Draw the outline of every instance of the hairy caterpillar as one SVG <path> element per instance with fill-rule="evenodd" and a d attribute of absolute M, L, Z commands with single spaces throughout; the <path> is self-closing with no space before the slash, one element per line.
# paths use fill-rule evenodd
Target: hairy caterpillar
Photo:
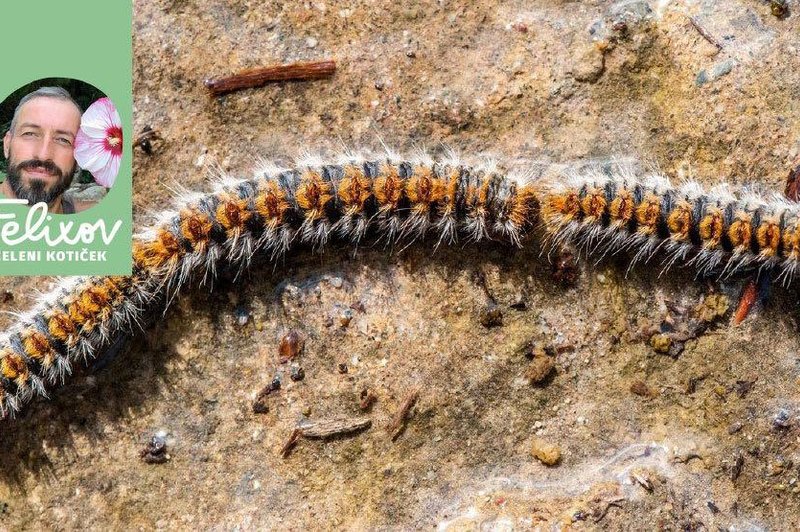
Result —
<path fill-rule="evenodd" d="M 800 206 L 777 197 L 744 192 L 735 193 L 723 187 L 705 191 L 694 181 L 675 187 L 662 175 L 645 173 L 632 166 L 612 163 L 579 167 L 526 168 L 523 172 L 507 173 L 490 164 L 467 166 L 454 157 L 436 160 L 423 156 L 411 161 L 392 156 L 370 159 L 348 157 L 331 164 L 306 160 L 293 169 L 265 168 L 249 179 L 224 179 L 216 190 L 207 194 L 186 194 L 175 210 L 163 213 L 158 222 L 135 237 L 131 277 L 92 277 L 67 279 L 0 339 L 0 416 L 12 415 L 35 396 L 46 396 L 46 388 L 63 383 L 75 363 L 93 358 L 122 334 L 132 331 L 154 307 L 169 301 L 186 282 L 213 280 L 219 266 L 245 268 L 256 253 L 275 258 L 302 244 L 320 248 L 334 237 L 357 244 L 369 235 L 390 243 L 410 243 L 429 235 L 436 246 L 466 240 L 498 239 L 519 247 L 528 235 L 540 235 L 546 246 L 570 242 L 591 253 L 634 252 L 633 263 L 647 260 L 663 249 L 666 268 L 678 261 L 693 263 L 699 272 L 719 272 L 722 276 L 746 267 L 779 268 L 786 282 L 797 273 L 800 256 Z"/>
<path fill-rule="evenodd" d="M 542 202 L 541 221 L 547 229 L 547 238 L 555 242 L 573 241 L 589 253 L 602 249 L 602 254 L 624 250 L 635 252 L 630 267 L 641 261 L 648 261 L 661 249 L 664 253 L 665 270 L 677 262 L 694 265 L 699 274 L 719 273 L 722 277 L 749 267 L 780 268 L 779 279 L 787 283 L 797 274 L 800 255 L 800 206 L 777 194 L 762 196 L 753 191 L 743 190 L 736 193 L 724 185 L 706 191 L 693 180 L 676 187 L 662 174 L 641 175 L 626 165 L 612 165 L 605 168 L 591 167 L 583 171 L 573 172 L 543 184 L 535 195 Z"/>

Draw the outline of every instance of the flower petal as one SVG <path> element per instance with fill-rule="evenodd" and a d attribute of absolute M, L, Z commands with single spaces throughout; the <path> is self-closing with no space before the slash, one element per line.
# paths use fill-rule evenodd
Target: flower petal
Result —
<path fill-rule="evenodd" d="M 81 167 L 91 172 L 97 182 L 103 186 L 110 187 L 113 183 L 119 170 L 121 162 L 121 152 L 118 145 L 116 151 L 108 145 L 109 130 L 121 131 L 121 120 L 118 112 L 109 98 L 105 97 L 93 102 L 82 116 L 80 129 L 76 138 L 74 154 L 75 159 Z"/>
<path fill-rule="evenodd" d="M 85 136 L 91 139 L 105 139 L 106 128 L 102 128 L 88 125 L 81 124 L 81 130 Z"/>
<path fill-rule="evenodd" d="M 115 107 L 109 98 L 105 97 L 93 102 L 84 113 L 81 120 L 81 127 L 92 128 L 103 130 L 113 126 L 121 127 L 121 121 L 118 113 Z"/>
<path fill-rule="evenodd" d="M 96 172 L 92 172 L 96 182 L 101 185 L 107 188 L 111 188 L 118 174 L 121 163 L 121 157 L 111 156 L 109 163 L 105 165 L 99 170 Z"/>
<path fill-rule="evenodd" d="M 106 149 L 104 139 L 93 139 L 86 136 L 82 129 L 80 129 L 76 138 L 76 146 L 74 152 L 74 158 L 81 167 L 93 173 L 97 171 L 103 166 L 107 164 L 111 156 L 111 151 Z"/>

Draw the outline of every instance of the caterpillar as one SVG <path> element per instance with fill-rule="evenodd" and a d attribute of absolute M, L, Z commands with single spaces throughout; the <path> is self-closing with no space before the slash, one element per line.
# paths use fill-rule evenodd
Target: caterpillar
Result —
<path fill-rule="evenodd" d="M 692 264 L 700 274 L 730 275 L 745 268 L 775 269 L 786 283 L 797 274 L 800 257 L 800 206 L 779 197 L 719 186 L 707 191 L 694 181 L 675 186 L 665 176 L 628 164 L 614 163 L 565 166 L 527 165 L 511 172 L 489 162 L 469 166 L 452 155 L 436 159 L 423 155 L 410 160 L 391 155 L 372 158 L 346 156 L 332 163 L 307 158 L 290 169 L 266 165 L 248 179 L 223 178 L 212 193 L 183 193 L 175 208 L 161 214 L 155 224 L 134 236 L 132 276 L 66 278 L 0 338 L 0 417 L 13 416 L 35 397 L 47 397 L 47 390 L 64 383 L 77 363 L 88 363 L 121 336 L 142 327 L 147 314 L 168 304 L 184 285 L 214 281 L 221 267 L 242 271 L 256 255 L 274 260 L 300 246 L 322 249 L 332 238 L 358 244 L 369 237 L 392 246 L 422 240 L 433 242 L 434 248 L 462 240 L 476 242 L 491 239 L 519 247 L 533 239 L 547 249 L 568 243 L 590 255 L 632 251 L 631 264 L 652 259 L 661 250 L 666 269 L 677 262 Z"/>

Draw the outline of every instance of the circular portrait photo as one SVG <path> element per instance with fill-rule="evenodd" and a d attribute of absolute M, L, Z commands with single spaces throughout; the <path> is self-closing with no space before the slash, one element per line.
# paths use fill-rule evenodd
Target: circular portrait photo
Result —
<path fill-rule="evenodd" d="M 113 185 L 119 171 L 123 148 L 122 127 L 119 113 L 110 99 L 98 89 L 83 81 L 67 78 L 46 78 L 29 83 L 15 91 L 0 103 L 0 131 L 3 147 L 0 159 L 0 196 L 28 201 L 29 207 L 39 203 L 47 204 L 48 212 L 56 214 L 74 214 L 91 208 L 102 200 Z"/>

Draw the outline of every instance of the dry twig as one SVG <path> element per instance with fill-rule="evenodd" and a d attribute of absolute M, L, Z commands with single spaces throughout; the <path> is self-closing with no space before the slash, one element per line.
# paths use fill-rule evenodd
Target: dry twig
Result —
<path fill-rule="evenodd" d="M 261 86 L 271 82 L 316 80 L 332 76 L 337 66 L 333 60 L 324 60 L 312 62 L 300 62 L 288 64 L 254 68 L 241 71 L 233 75 L 219 78 L 211 78 L 204 81 L 205 86 L 216 96 L 237 90 Z"/>
<path fill-rule="evenodd" d="M 391 440 L 394 441 L 400 436 L 405 426 L 405 422 L 411 409 L 416 402 L 419 396 L 419 389 L 413 389 L 403 402 L 400 408 L 393 418 L 391 423 L 387 429 L 387 431 L 391 436 Z"/>
<path fill-rule="evenodd" d="M 314 439 L 327 439 L 354 433 L 371 427 L 371 420 L 367 418 L 336 418 L 338 419 L 305 422 L 304 424 L 295 428 L 281 449 L 282 458 L 286 458 L 297 443 L 301 438 Z"/>

